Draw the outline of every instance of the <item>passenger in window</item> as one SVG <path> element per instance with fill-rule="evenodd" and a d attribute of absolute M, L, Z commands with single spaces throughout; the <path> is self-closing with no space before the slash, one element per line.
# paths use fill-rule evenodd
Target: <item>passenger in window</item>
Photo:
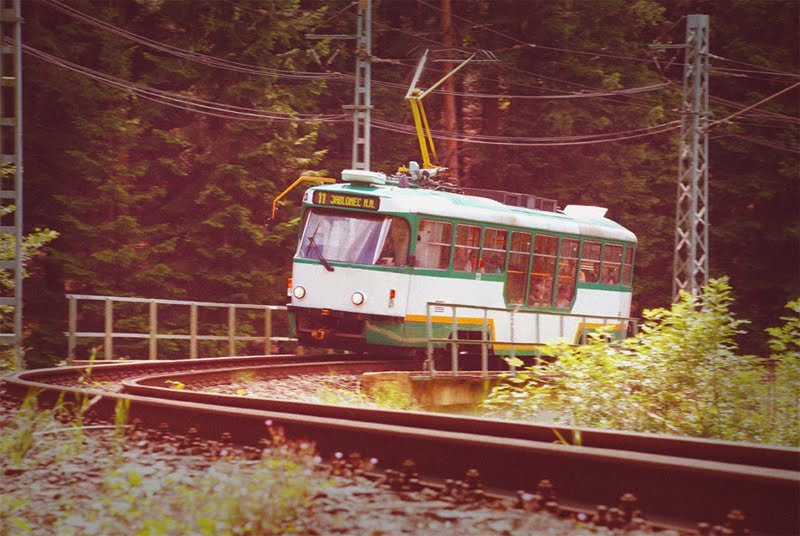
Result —
<path fill-rule="evenodd" d="M 466 264 L 468 263 L 467 250 L 460 248 L 456 248 L 455 255 L 453 261 L 453 270 L 458 271 L 465 271 Z"/>
<path fill-rule="evenodd" d="M 560 309 L 569 309 L 572 301 L 572 287 L 566 284 L 559 286 L 558 294 L 556 303 L 556 307 Z"/>
<path fill-rule="evenodd" d="M 478 266 L 478 257 L 476 252 L 472 251 L 469 255 L 467 260 L 464 265 L 464 271 L 469 272 L 475 272 Z"/>
<path fill-rule="evenodd" d="M 502 262 L 499 255 L 496 254 L 489 256 L 487 264 L 487 273 L 499 274 L 503 273 L 503 269 Z"/>
<path fill-rule="evenodd" d="M 550 305 L 549 295 L 547 282 L 542 279 L 537 279 L 533 281 L 529 298 L 529 305 L 536 307 L 546 307 Z"/>

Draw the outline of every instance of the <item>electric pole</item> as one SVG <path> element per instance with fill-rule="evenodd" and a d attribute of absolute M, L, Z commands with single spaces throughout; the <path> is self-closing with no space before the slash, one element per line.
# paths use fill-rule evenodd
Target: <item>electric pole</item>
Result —
<path fill-rule="evenodd" d="M 371 98 L 371 80 L 372 0 L 358 0 L 357 30 L 356 35 L 305 34 L 308 39 L 356 40 L 356 58 L 355 73 L 354 104 L 342 107 L 353 112 L 353 128 L 352 169 L 369 170 L 370 166 Z"/>
<path fill-rule="evenodd" d="M 673 299 L 677 301 L 681 289 L 697 296 L 701 286 L 707 284 L 709 261 L 708 236 L 708 120 L 709 15 L 689 15 L 687 21 L 681 114 L 682 122 L 680 134 L 673 283 Z"/>
<path fill-rule="evenodd" d="M 14 271 L 14 281 L 13 296 L 4 294 L 0 298 L 0 305 L 14 309 L 13 332 L 0 334 L 0 341 L 14 346 L 14 369 L 21 369 L 23 362 L 22 280 L 23 276 L 22 236 L 23 226 L 23 196 L 22 179 L 23 173 L 22 150 L 22 83 L 21 60 L 21 13 L 20 0 L 0 0 L 0 73 L 2 80 L 0 87 L 0 158 L 2 165 L 0 180 L 0 235 L 12 236 L 14 241 L 13 259 L 0 261 L 0 271 Z"/>

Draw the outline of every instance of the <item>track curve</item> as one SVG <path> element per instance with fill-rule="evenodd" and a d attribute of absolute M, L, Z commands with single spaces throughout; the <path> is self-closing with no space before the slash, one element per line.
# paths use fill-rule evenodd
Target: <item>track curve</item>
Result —
<path fill-rule="evenodd" d="M 582 446 L 554 444 L 554 427 L 565 437 L 570 437 L 573 429 L 441 414 L 391 411 L 213 394 L 190 390 L 193 382 L 222 379 L 245 370 L 264 377 L 292 372 L 344 369 L 395 370 L 418 370 L 418 362 L 376 360 L 371 355 L 319 355 L 307 356 L 277 356 L 115 364 L 66 367 L 23 372 L 4 378 L 6 391 L 22 397 L 29 389 L 41 390 L 41 397 L 53 400 L 62 392 L 94 396 L 94 410 L 100 414 L 112 415 L 117 399 L 131 400 L 130 416 L 154 427 L 165 421 L 178 433 L 192 427 L 203 436 L 216 438 L 226 431 L 237 442 L 256 445 L 265 435 L 265 421 L 281 425 L 289 436 L 312 439 L 323 455 L 338 451 L 358 452 L 378 457 L 384 467 L 400 466 L 406 459 L 413 459 L 421 475 L 444 480 L 477 468 L 486 486 L 505 490 L 534 489 L 539 481 L 546 478 L 556 484 L 560 496 L 577 505 L 616 504 L 622 493 L 633 492 L 649 520 L 689 528 L 702 521 L 721 524 L 730 510 L 738 509 L 747 516 L 746 524 L 754 533 L 793 534 L 800 532 L 800 450 L 796 449 L 661 435 L 581 429 Z M 122 386 L 122 392 L 85 385 L 87 373 L 94 385 L 112 381 Z M 164 387 L 167 380 L 182 381 L 188 388 L 177 390 Z"/>

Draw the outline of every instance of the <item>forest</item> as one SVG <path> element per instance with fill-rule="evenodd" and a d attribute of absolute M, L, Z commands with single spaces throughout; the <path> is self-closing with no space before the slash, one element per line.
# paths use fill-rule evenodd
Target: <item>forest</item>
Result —
<path fill-rule="evenodd" d="M 66 293 L 282 305 L 296 240 L 300 193 L 288 196 L 281 206 L 281 223 L 268 231 L 264 224 L 274 198 L 303 173 L 335 177 L 352 162 L 353 95 L 356 42 L 319 36 L 356 34 L 358 3 L 345 0 L 23 0 L 23 130 L 26 234 L 48 229 L 58 234 L 29 261 L 25 290 L 26 359 L 29 366 L 49 365 L 65 358 Z M 752 321 L 740 343 L 749 352 L 766 355 L 764 328 L 776 325 L 786 303 L 800 291 L 800 89 L 771 98 L 800 79 L 800 3 L 790 0 L 372 0 L 372 92 L 371 169 L 390 173 L 420 156 L 406 93 L 421 54 L 431 51 L 419 84 L 427 88 L 472 53 L 476 58 L 424 101 L 441 160 L 466 187 L 488 187 L 557 199 L 560 204 L 598 205 L 639 237 L 633 315 L 671 303 L 683 65 L 687 15 L 710 15 L 710 118 L 717 122 L 709 132 L 709 276 L 730 278 L 738 317 Z"/>

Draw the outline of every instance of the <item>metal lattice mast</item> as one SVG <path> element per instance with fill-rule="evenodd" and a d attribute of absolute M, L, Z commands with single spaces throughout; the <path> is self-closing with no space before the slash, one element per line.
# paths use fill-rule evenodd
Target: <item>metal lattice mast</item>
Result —
<path fill-rule="evenodd" d="M 14 271 L 14 280 L 13 296 L 10 291 L 0 297 L 0 305 L 14 309 L 13 332 L 0 334 L 3 343 L 14 345 L 14 368 L 21 368 L 23 360 L 22 284 L 23 274 L 22 228 L 23 224 L 22 155 L 22 113 L 21 30 L 21 13 L 20 0 L 0 0 L 0 73 L 2 80 L 0 87 L 0 150 L 3 169 L 0 175 L 0 235 L 13 237 L 13 258 L 0 261 L 0 271 Z"/>
<path fill-rule="evenodd" d="M 358 0 L 357 35 L 325 34 L 305 34 L 308 39 L 356 40 L 356 58 L 354 104 L 342 106 L 345 110 L 353 110 L 353 136 L 352 169 L 358 169 L 369 170 L 370 166 L 371 98 L 371 52 L 372 0 Z"/>
<path fill-rule="evenodd" d="M 371 28 L 372 24 L 371 5 L 371 0 L 359 0 L 357 30 L 355 91 L 353 111 L 353 146 L 352 169 L 370 170 L 370 150 L 371 73 Z"/>
<path fill-rule="evenodd" d="M 696 295 L 708 281 L 709 252 L 708 245 L 708 78 L 709 52 L 709 15 L 689 15 L 687 22 L 682 107 L 682 123 L 680 136 L 673 283 L 673 299 L 677 300 L 681 289 Z"/>

